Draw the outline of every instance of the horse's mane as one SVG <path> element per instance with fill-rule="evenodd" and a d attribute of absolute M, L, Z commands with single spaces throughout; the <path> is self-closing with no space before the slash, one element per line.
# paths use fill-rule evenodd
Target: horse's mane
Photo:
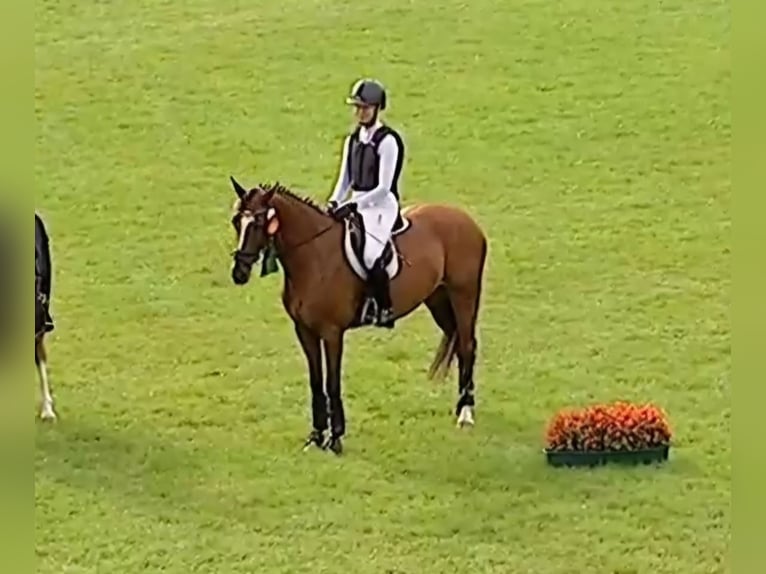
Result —
<path fill-rule="evenodd" d="M 325 210 L 320 206 L 314 200 L 307 196 L 302 196 L 297 194 L 278 182 L 271 184 L 260 184 L 259 187 L 264 191 L 270 192 L 272 191 L 280 195 L 291 198 L 308 206 L 320 213 L 325 215 Z"/>

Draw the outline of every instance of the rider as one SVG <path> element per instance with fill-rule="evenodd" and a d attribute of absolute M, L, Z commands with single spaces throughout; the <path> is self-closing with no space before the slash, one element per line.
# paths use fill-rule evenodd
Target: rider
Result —
<path fill-rule="evenodd" d="M 54 330 L 54 325 L 53 320 L 50 314 L 50 302 L 51 288 L 52 268 L 50 254 L 49 237 L 43 221 L 39 215 L 35 212 L 35 278 L 41 282 L 41 291 L 40 296 L 44 314 L 44 329 L 46 333 Z"/>
<path fill-rule="evenodd" d="M 354 84 L 346 103 L 355 106 L 354 114 L 358 124 L 355 130 L 345 138 L 338 178 L 328 205 L 329 212 L 340 221 L 355 210 L 362 216 L 365 232 L 364 264 L 368 271 L 368 279 L 378 309 L 377 326 L 392 328 L 394 323 L 388 276 L 382 254 L 399 214 L 399 188 L 398 181 L 403 167 L 404 147 L 401 137 L 395 130 L 382 122 L 380 116 L 387 106 L 386 90 L 377 80 L 361 79 Z M 352 197 L 342 202 L 350 188 Z"/>

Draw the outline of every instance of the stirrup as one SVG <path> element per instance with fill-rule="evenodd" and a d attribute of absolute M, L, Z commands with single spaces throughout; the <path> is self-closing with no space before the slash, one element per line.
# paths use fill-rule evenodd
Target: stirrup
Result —
<path fill-rule="evenodd" d="M 394 326 L 395 320 L 394 314 L 392 309 L 387 309 L 383 308 L 378 311 L 376 325 L 382 327 L 386 327 L 391 328 Z"/>
<path fill-rule="evenodd" d="M 376 323 L 379 317 L 379 309 L 378 304 L 375 298 L 369 296 L 364 300 L 359 319 L 362 325 L 368 325 Z"/>

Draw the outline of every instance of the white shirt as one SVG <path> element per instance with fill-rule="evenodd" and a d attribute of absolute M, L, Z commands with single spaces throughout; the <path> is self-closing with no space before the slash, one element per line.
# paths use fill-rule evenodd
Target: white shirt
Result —
<path fill-rule="evenodd" d="M 398 142 L 393 135 L 387 134 L 380 142 L 377 149 L 379 156 L 379 174 L 377 187 L 367 192 L 356 201 L 358 207 L 364 207 L 368 204 L 376 202 L 383 195 L 390 192 L 399 159 L 400 151 Z M 350 174 L 348 170 L 348 154 L 350 134 L 344 141 L 339 173 L 334 190 L 331 196 L 330 201 L 340 202 L 347 192 L 351 182 Z M 359 138 L 362 143 L 369 143 L 376 130 L 383 125 L 378 119 L 370 128 L 360 126 Z"/>

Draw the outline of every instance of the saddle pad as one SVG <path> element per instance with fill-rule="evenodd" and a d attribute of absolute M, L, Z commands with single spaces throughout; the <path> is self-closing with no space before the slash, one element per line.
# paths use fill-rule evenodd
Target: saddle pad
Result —
<path fill-rule="evenodd" d="M 352 233 L 351 221 L 346 220 L 345 225 L 344 240 L 343 244 L 344 252 L 347 261 L 354 272 L 358 276 L 363 280 L 367 280 L 368 274 L 363 263 L 363 255 L 355 250 L 351 239 Z M 392 238 L 387 243 L 386 271 L 391 280 L 397 276 L 401 268 L 397 248 Z M 405 219 L 402 226 L 397 229 L 393 235 L 399 235 L 409 228 L 410 222 Z"/>

